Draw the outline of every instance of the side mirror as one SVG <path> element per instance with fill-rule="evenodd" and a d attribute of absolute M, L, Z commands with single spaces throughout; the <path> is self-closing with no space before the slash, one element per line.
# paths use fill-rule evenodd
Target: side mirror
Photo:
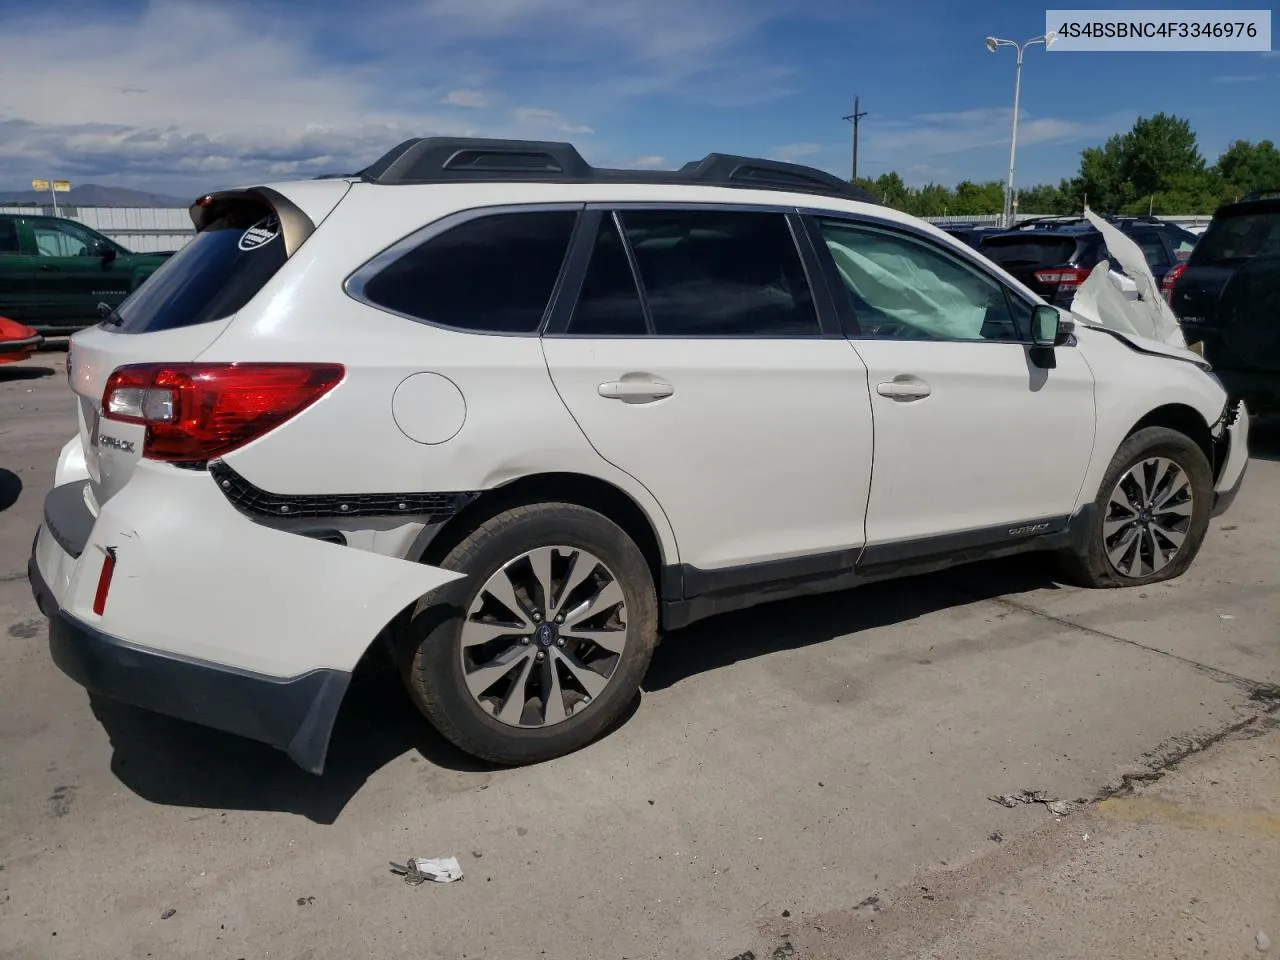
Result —
<path fill-rule="evenodd" d="M 1031 336 L 1033 345 L 1042 348 L 1051 348 L 1064 344 L 1070 336 L 1073 326 L 1069 321 L 1064 321 L 1059 311 L 1051 306 L 1039 305 L 1033 311 L 1031 323 Z"/>
<path fill-rule="evenodd" d="M 113 263 L 117 256 L 117 252 L 114 247 L 104 243 L 98 243 L 96 247 L 96 251 L 100 256 L 104 267 Z"/>

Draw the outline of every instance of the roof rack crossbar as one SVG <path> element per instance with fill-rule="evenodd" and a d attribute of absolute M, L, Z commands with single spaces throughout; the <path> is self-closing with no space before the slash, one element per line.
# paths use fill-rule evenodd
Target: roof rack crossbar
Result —
<path fill-rule="evenodd" d="M 715 153 L 671 171 L 605 169 L 591 166 L 572 144 L 560 142 L 438 137 L 410 139 L 399 144 L 360 173 L 362 180 L 382 185 L 515 181 L 572 183 L 603 182 L 657 183 L 787 190 L 875 202 L 867 191 L 830 173 L 802 165 L 773 160 Z"/>

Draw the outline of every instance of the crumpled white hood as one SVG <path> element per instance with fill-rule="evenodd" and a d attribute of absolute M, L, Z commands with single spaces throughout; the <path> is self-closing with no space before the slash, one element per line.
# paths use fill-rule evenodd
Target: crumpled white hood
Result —
<path fill-rule="evenodd" d="M 1102 235 L 1108 254 L 1125 272 L 1136 288 L 1136 294 L 1122 292 L 1120 278 L 1111 274 L 1109 260 L 1100 261 L 1076 293 L 1070 311 L 1087 324 L 1103 327 L 1141 340 L 1154 341 L 1186 352 L 1187 346 L 1175 316 L 1165 301 L 1138 245 L 1119 230 L 1086 208 L 1083 214 Z"/>

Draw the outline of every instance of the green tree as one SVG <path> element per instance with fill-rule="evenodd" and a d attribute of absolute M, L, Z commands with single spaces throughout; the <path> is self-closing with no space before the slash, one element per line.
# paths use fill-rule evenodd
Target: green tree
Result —
<path fill-rule="evenodd" d="M 963 181 L 955 188 L 952 213 L 973 216 L 999 213 L 1003 208 L 1003 186 L 998 180 L 979 184 L 969 181 Z"/>
<path fill-rule="evenodd" d="M 1018 211 L 1020 215 L 1045 215 L 1062 214 L 1072 212 L 1068 207 L 1067 200 L 1060 188 L 1052 184 L 1038 184 L 1018 191 Z"/>
<path fill-rule="evenodd" d="M 907 201 L 908 190 L 901 177 L 895 172 L 884 173 L 874 181 L 874 187 L 881 201 L 887 205 L 899 209 L 904 209 Z"/>
<path fill-rule="evenodd" d="M 1214 189 L 1211 179 L 1205 179 L 1206 167 L 1189 122 L 1173 115 L 1158 113 L 1150 118 L 1140 117 L 1129 132 L 1110 137 L 1102 147 L 1088 148 L 1082 152 L 1080 170 L 1070 189 L 1071 197 L 1101 212 L 1114 213 L 1151 208 L 1157 196 L 1165 197 L 1167 202 L 1192 202 Z"/>
<path fill-rule="evenodd" d="M 1224 200 L 1253 191 L 1280 190 L 1280 152 L 1270 140 L 1263 140 L 1256 144 L 1243 140 L 1236 140 L 1219 157 L 1215 168 L 1223 182 Z"/>

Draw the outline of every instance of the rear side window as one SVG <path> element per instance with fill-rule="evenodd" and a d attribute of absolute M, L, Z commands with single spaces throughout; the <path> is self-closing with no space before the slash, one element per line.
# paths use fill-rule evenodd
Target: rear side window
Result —
<path fill-rule="evenodd" d="M 672 210 L 668 211 L 628 211 L 621 214 L 622 224 L 639 270 L 656 336 L 728 336 L 768 338 L 819 335 L 820 328 L 808 282 L 787 221 L 781 213 Z"/>
<path fill-rule="evenodd" d="M 1214 219 L 1196 246 L 1189 261 L 1192 266 L 1226 265 L 1238 263 L 1255 256 L 1280 254 L 1280 210 L 1240 214 L 1233 216 Z"/>
<path fill-rule="evenodd" d="M 1139 247 L 1150 268 L 1165 267 L 1169 265 L 1169 261 L 1166 249 L 1160 237 L 1155 231 L 1147 230 L 1139 230 L 1132 233 L 1131 237 Z"/>
<path fill-rule="evenodd" d="M 1028 236 L 1008 235 L 984 239 L 979 248 L 982 253 L 995 263 L 1006 268 L 1038 269 L 1043 267 L 1056 266 L 1070 262 L 1076 250 L 1078 238 L 1071 236 Z"/>
<path fill-rule="evenodd" d="M 539 211 L 488 215 L 472 219 L 430 238 L 373 276 L 364 287 L 364 298 L 381 308 L 434 324 L 485 333 L 533 333 L 538 330 L 560 272 L 577 217 L 575 211 Z"/>
<path fill-rule="evenodd" d="M 247 304 L 288 259 L 278 219 L 262 206 L 246 204 L 233 209 L 201 230 L 190 242 L 170 258 L 118 307 L 113 327 L 116 332 L 141 333 L 185 327 L 229 317 Z"/>

